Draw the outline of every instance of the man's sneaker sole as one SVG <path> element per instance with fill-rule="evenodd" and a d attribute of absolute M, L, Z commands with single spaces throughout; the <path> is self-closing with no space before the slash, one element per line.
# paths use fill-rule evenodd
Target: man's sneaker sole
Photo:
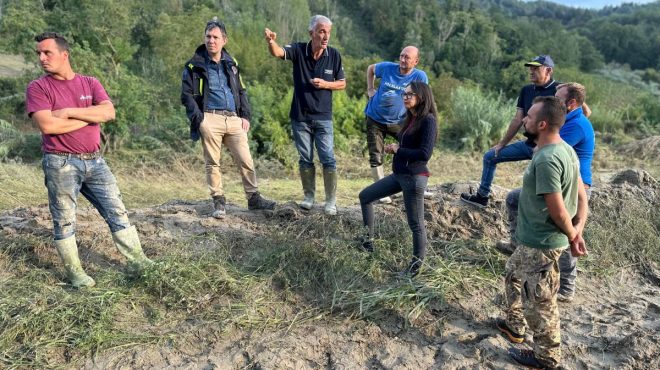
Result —
<path fill-rule="evenodd" d="M 516 333 L 510 329 L 509 328 L 504 320 L 500 319 L 499 318 L 496 322 L 496 324 L 497 328 L 504 334 L 505 334 L 507 338 L 510 342 L 518 344 L 523 343 L 525 339 L 524 335 L 519 335 L 521 334 Z"/>
<path fill-rule="evenodd" d="M 225 218 L 226 214 L 226 211 L 217 211 L 217 210 L 212 213 L 212 217 L 213 217 L 217 219 L 221 219 Z"/>
<path fill-rule="evenodd" d="M 470 204 L 482 209 L 487 207 L 487 205 L 483 205 L 479 203 L 471 201 L 467 199 L 461 198 L 459 199 L 465 203 Z"/>

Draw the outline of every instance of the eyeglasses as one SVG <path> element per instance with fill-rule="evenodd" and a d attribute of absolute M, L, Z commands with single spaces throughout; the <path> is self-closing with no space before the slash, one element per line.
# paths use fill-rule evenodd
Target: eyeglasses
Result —
<path fill-rule="evenodd" d="M 412 92 L 406 92 L 402 94 L 403 99 L 411 99 L 412 97 L 417 95 L 416 93 Z"/>

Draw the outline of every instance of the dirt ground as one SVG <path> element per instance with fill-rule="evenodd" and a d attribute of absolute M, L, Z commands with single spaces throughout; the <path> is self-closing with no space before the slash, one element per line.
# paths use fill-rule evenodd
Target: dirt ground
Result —
<path fill-rule="evenodd" d="M 381 321 L 351 320 L 329 316 L 323 319 L 275 331 L 249 331 L 218 329 L 202 322 L 186 321 L 175 331 L 188 333 L 186 341 L 173 345 L 145 345 L 105 351 L 81 364 L 84 369 L 438 369 L 517 369 L 505 353 L 510 344 L 493 326 L 493 320 L 501 315 L 503 284 L 496 290 L 485 288 L 460 297 L 447 297 L 447 301 L 438 303 L 411 326 L 397 315 Z M 574 369 L 660 369 L 660 273 L 655 265 L 649 265 L 644 273 L 633 267 L 619 271 L 619 275 L 606 280 L 582 273 L 579 278 L 577 295 L 573 303 L 561 303 L 563 367 Z M 427 200 L 427 219 L 429 238 L 498 240 L 508 234 L 503 202 L 507 189 L 495 188 L 493 205 L 482 211 L 461 204 L 456 197 L 475 183 L 453 183 L 438 186 L 432 199 Z M 210 217 L 211 205 L 208 201 L 186 202 L 174 200 L 158 207 L 131 210 L 131 220 L 137 225 L 145 245 L 154 245 L 159 241 L 204 234 L 219 227 L 218 222 Z M 644 171 L 625 171 L 616 175 L 610 183 L 594 189 L 591 207 L 614 206 L 628 196 L 646 197 L 650 205 L 657 206 L 660 199 L 660 186 Z M 264 232 L 263 224 L 284 221 L 294 222 L 304 216 L 291 204 L 281 206 L 271 214 L 254 213 L 230 203 L 226 221 L 220 227 L 251 234 Z M 25 233 L 48 236 L 51 228 L 49 209 L 45 206 L 22 208 L 0 214 L 1 232 L 11 236 Z M 93 209 L 80 209 L 79 214 L 79 237 L 83 242 L 108 237 L 105 224 Z M 359 222 L 359 206 L 339 208 L 340 213 Z M 116 251 L 109 247 L 100 252 L 114 259 L 121 259 Z M 53 263 L 58 263 L 53 251 L 36 251 L 45 254 L 50 253 Z"/>

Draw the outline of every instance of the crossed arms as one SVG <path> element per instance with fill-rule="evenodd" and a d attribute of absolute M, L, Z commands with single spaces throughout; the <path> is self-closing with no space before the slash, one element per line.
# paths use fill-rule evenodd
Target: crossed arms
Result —
<path fill-rule="evenodd" d="M 115 111 L 114 106 L 111 101 L 107 100 L 101 102 L 97 105 L 84 108 L 65 108 L 53 111 L 49 110 L 42 110 L 35 112 L 31 115 L 32 120 L 36 123 L 40 130 L 44 134 L 62 134 L 74 131 L 84 127 L 92 123 L 104 123 L 115 119 Z"/>

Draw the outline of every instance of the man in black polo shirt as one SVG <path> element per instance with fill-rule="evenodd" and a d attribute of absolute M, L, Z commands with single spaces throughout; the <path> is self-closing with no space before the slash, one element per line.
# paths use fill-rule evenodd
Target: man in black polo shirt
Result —
<path fill-rule="evenodd" d="M 344 89 L 346 85 L 340 54 L 337 50 L 328 46 L 332 28 L 332 22 L 326 16 L 316 15 L 311 18 L 308 29 L 311 41 L 304 43 L 293 43 L 280 47 L 276 42 L 276 33 L 267 28 L 265 30 L 265 37 L 269 45 L 269 51 L 273 56 L 292 61 L 293 67 L 294 93 L 290 113 L 295 144 L 300 156 L 299 166 L 304 193 L 304 200 L 299 206 L 304 209 L 311 209 L 314 203 L 315 189 L 315 169 L 313 161 L 313 146 L 315 145 L 322 165 L 326 200 L 324 210 L 327 215 L 336 215 L 336 190 L 337 182 L 336 163 L 333 149 L 334 145 L 332 115 L 332 91 Z"/>
<path fill-rule="evenodd" d="M 532 158 L 534 143 L 529 140 L 523 140 L 507 145 L 517 133 L 523 124 L 523 119 L 532 105 L 533 100 L 538 96 L 554 96 L 558 83 L 552 78 L 554 63 L 550 55 L 539 55 L 530 62 L 524 64 L 529 70 L 531 84 L 523 87 L 518 98 L 516 115 L 512 119 L 505 135 L 499 143 L 486 152 L 483 158 L 483 167 L 480 185 L 476 193 L 472 194 L 466 193 L 461 193 L 461 200 L 482 208 L 487 206 L 488 198 L 494 178 L 497 164 L 503 162 L 521 161 Z"/>

